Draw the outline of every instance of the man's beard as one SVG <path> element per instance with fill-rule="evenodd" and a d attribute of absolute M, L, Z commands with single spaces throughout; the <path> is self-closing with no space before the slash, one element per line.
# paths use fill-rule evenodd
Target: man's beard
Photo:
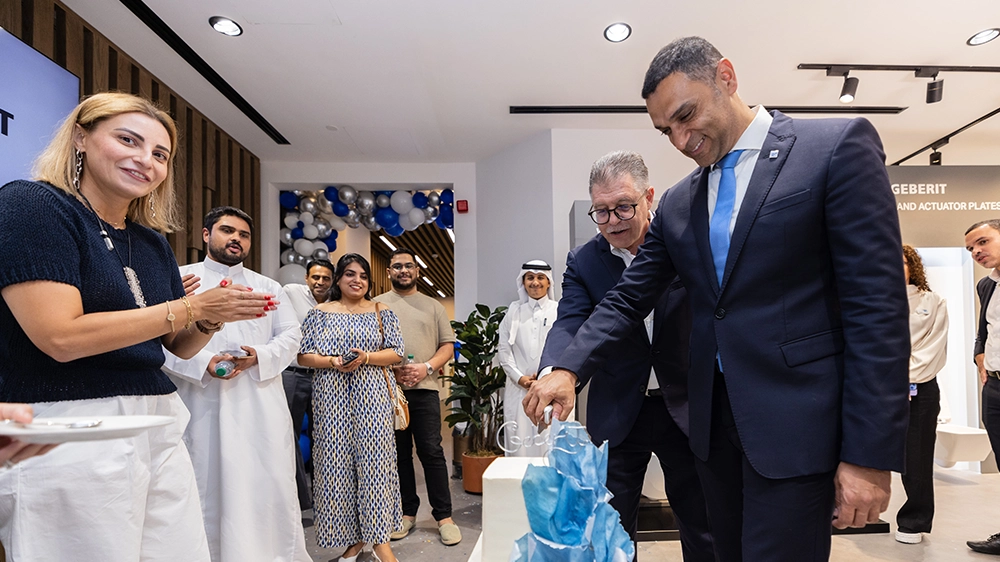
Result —
<path fill-rule="evenodd" d="M 245 260 L 247 253 L 241 247 L 241 254 L 237 255 L 229 254 L 226 249 L 228 245 L 220 247 L 209 244 L 209 255 L 213 260 L 228 266 L 234 266 L 240 264 Z"/>
<path fill-rule="evenodd" d="M 322 291 L 319 295 L 317 295 L 318 291 L 310 287 L 310 291 L 312 295 L 317 302 L 317 303 L 321 303 L 325 302 L 329 299 L 330 293 L 330 289 L 326 289 Z"/>
<path fill-rule="evenodd" d="M 401 282 L 392 277 L 391 282 L 392 287 L 397 290 L 407 290 L 413 287 L 416 283 L 416 279 L 412 279 L 407 283 Z"/>

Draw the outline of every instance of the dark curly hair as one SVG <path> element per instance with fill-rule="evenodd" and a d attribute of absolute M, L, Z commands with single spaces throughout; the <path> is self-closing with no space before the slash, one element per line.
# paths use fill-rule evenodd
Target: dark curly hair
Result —
<path fill-rule="evenodd" d="M 909 284 L 916 286 L 921 292 L 928 292 L 931 290 L 927 282 L 925 270 L 921 259 L 917 251 L 910 245 L 904 244 L 902 245 L 904 260 L 909 269 Z"/>

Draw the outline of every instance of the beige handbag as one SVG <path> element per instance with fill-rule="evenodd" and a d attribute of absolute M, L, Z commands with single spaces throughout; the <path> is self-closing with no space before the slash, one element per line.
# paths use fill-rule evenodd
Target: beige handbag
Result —
<path fill-rule="evenodd" d="M 410 416 L 408 402 L 402 389 L 397 385 L 393 385 L 390 376 L 388 367 L 383 366 L 382 369 L 385 376 L 390 401 L 393 407 L 394 427 L 397 431 L 404 430 L 409 426 L 410 420 Z M 380 333 L 383 340 L 382 345 L 385 350 L 385 336 L 380 312 L 378 304 L 376 302 L 376 314 L 378 321 Z"/>

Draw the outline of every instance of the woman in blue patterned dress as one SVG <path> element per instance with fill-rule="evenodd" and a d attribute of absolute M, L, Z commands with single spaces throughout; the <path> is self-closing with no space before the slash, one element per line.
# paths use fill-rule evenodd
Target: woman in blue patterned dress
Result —
<path fill-rule="evenodd" d="M 314 446 L 314 510 L 318 545 L 325 548 L 348 547 L 339 560 L 345 562 L 354 562 L 366 543 L 372 543 L 376 559 L 385 562 L 397 561 L 389 546 L 389 534 L 403 526 L 390 391 L 391 377 L 387 380 L 383 367 L 398 363 L 405 354 L 397 316 L 385 307 L 379 309 L 370 299 L 370 264 L 359 254 L 346 254 L 338 260 L 330 300 L 311 310 L 302 324 L 303 337 L 298 359 L 299 365 L 316 369 L 313 382 Z M 350 351 L 358 356 L 345 363 L 341 357 Z"/>

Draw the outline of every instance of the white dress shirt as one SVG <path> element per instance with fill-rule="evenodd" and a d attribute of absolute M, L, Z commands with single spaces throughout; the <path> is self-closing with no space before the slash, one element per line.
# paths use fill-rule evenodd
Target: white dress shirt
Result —
<path fill-rule="evenodd" d="M 742 150 L 734 170 L 736 178 L 736 189 L 735 200 L 729 230 L 731 236 L 734 229 L 736 221 L 760 152 L 773 119 L 763 106 L 757 106 L 754 119 L 737 141 L 732 150 Z M 721 175 L 721 169 L 717 165 L 712 167 L 708 180 L 708 191 L 707 195 L 709 220 L 710 222 L 716 205 Z"/>
<path fill-rule="evenodd" d="M 1000 296 L 995 291 L 987 306 L 986 317 L 988 324 L 988 334 L 984 350 L 984 365 L 986 370 L 993 371 L 1000 371 Z M 995 269 L 990 272 L 989 277 L 996 282 L 1000 284 L 1000 273 Z"/>
<path fill-rule="evenodd" d="M 611 246 L 611 253 L 622 259 L 627 269 L 630 266 L 635 257 L 628 249 Z M 649 315 L 644 320 L 644 324 L 649 342 L 652 344 L 654 323 L 654 315 L 655 311 L 651 311 Z M 651 369 L 646 391 L 660 388 L 655 373 L 655 369 Z M 650 210 L 650 222 L 655 214 Z"/>

